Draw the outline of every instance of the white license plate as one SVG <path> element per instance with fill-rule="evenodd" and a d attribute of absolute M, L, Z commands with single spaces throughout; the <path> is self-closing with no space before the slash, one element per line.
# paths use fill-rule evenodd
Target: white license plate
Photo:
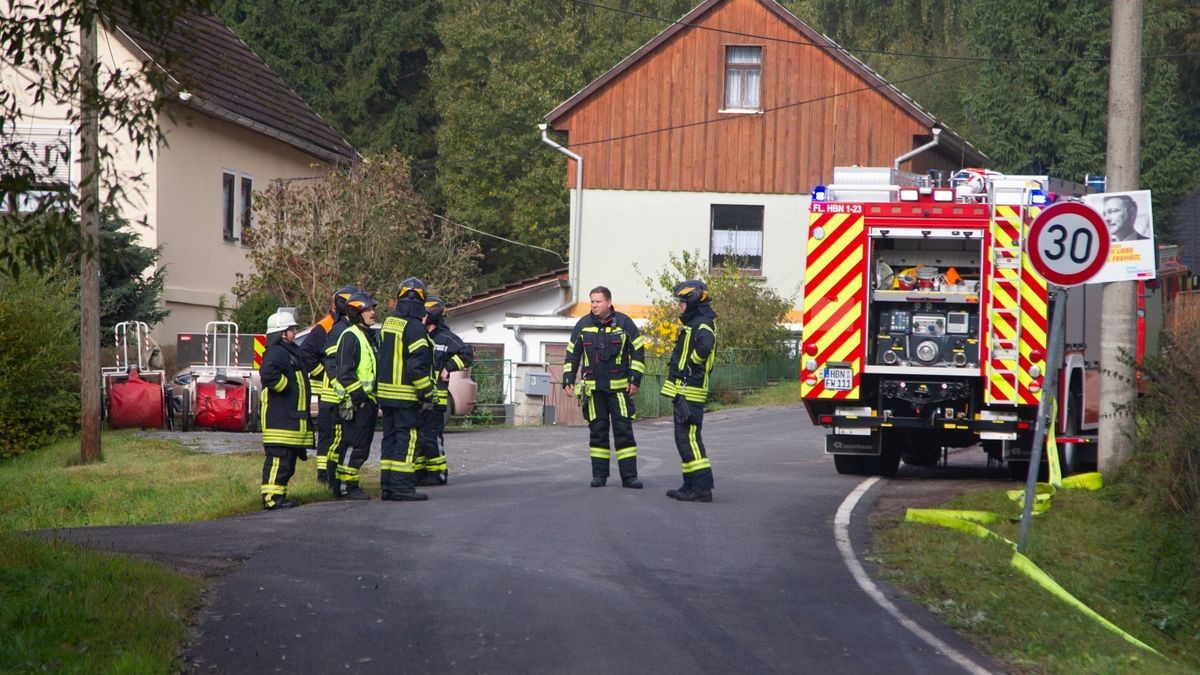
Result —
<path fill-rule="evenodd" d="M 824 371 L 824 386 L 825 390 L 846 391 L 852 389 L 853 383 L 853 377 L 851 368 L 839 368 L 827 367 Z"/>

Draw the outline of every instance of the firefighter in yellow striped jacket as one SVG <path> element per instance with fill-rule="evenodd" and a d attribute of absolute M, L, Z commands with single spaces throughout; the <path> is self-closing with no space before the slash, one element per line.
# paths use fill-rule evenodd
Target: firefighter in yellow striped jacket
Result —
<path fill-rule="evenodd" d="M 436 391 L 431 377 L 433 358 L 433 343 L 424 327 L 425 315 L 426 286 L 419 278 L 411 277 L 401 282 L 394 311 L 383 321 L 380 338 L 378 398 L 383 411 L 383 433 L 380 468 L 382 499 L 386 501 L 422 501 L 428 499 L 428 495 L 416 491 L 416 461 L 419 444 L 420 418 L 423 410 L 432 410 L 436 402 Z"/>
<path fill-rule="evenodd" d="M 358 287 L 346 286 L 335 292 L 332 299 L 329 313 L 311 327 L 301 346 L 301 353 L 313 387 L 313 393 L 321 398 L 318 409 L 317 430 L 316 463 L 318 482 L 328 483 L 327 465 L 329 449 L 334 441 L 334 419 L 336 404 L 327 400 L 324 392 L 329 376 L 326 370 L 324 352 L 328 338 L 339 321 L 342 329 L 348 324 L 344 321 L 346 302 L 352 294 L 359 291 Z"/>
<path fill-rule="evenodd" d="M 662 389 L 662 395 L 673 399 L 675 440 L 682 464 L 683 484 L 679 489 L 667 491 L 667 496 L 681 501 L 712 502 L 713 476 L 710 462 L 701 437 L 701 430 L 715 350 L 716 338 L 714 320 L 716 315 L 711 308 L 707 285 L 700 281 L 684 281 L 674 287 L 673 296 L 680 314 L 681 325 L 669 363 L 668 377 Z"/>
<path fill-rule="evenodd" d="M 291 313 L 279 311 L 269 317 L 267 323 L 267 347 L 261 363 L 260 372 L 262 387 L 260 412 L 265 458 L 262 474 L 261 496 L 264 510 L 273 510 L 297 506 L 297 502 L 286 497 L 288 482 L 294 473 L 296 459 L 307 460 L 307 449 L 313 446 L 314 438 L 310 422 L 309 404 L 310 386 L 300 349 L 294 342 L 296 322 Z"/>
<path fill-rule="evenodd" d="M 638 478 L 637 463 L 637 447 L 633 432 L 632 420 L 634 416 L 633 397 L 637 393 L 644 370 L 644 341 L 631 318 L 613 309 L 610 289 L 599 285 L 589 293 L 591 313 L 577 321 L 567 347 L 563 373 L 563 384 L 568 395 L 574 395 L 579 387 L 581 408 L 590 428 L 589 446 L 592 471 L 591 487 L 604 487 L 609 476 L 611 457 L 609 434 L 611 418 L 612 443 L 615 447 L 622 487 L 640 489 L 644 486 Z"/>

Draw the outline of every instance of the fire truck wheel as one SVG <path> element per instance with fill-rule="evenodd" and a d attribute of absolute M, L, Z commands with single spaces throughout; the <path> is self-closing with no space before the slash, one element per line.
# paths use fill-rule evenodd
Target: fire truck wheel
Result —
<path fill-rule="evenodd" d="M 901 458 L 900 452 L 894 448 L 890 448 L 885 446 L 879 456 L 867 457 L 863 458 L 865 470 L 867 474 L 888 477 L 894 477 L 897 473 Z"/>
<path fill-rule="evenodd" d="M 854 455 L 834 455 L 833 457 L 837 473 L 847 475 L 860 475 L 865 473 L 863 462 L 866 458 Z"/>

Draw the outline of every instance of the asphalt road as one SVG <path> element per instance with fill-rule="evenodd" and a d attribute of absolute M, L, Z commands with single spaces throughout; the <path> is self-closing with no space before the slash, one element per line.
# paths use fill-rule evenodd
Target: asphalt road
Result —
<path fill-rule="evenodd" d="M 679 503 L 663 495 L 681 481 L 669 423 L 650 421 L 636 424 L 643 491 L 623 489 L 615 477 L 605 489 L 591 489 L 585 428 L 498 429 L 447 435 L 452 471 L 449 486 L 430 489 L 427 503 L 317 503 L 286 511 L 180 525 L 59 530 L 54 536 L 213 575 L 185 659 L 194 672 L 771 673 L 946 673 L 963 671 L 890 617 L 856 585 L 834 542 L 833 514 L 861 479 L 836 474 L 802 408 L 736 409 L 708 416 L 704 432 L 717 482 L 712 504 Z M 908 617 L 988 669 L 997 668 L 934 618 L 881 585 Z M 866 546 L 866 516 L 874 489 L 854 513 L 850 534 L 860 557 Z M 303 464 L 299 480 L 312 480 L 310 466 Z"/>

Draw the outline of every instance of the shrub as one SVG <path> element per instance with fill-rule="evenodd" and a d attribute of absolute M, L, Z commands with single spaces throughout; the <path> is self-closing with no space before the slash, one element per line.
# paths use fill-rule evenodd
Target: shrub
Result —
<path fill-rule="evenodd" d="M 38 448 L 77 431 L 80 411 L 79 392 L 79 318 L 77 277 L 58 267 L 42 274 L 23 270 L 18 280 L 0 275 L 0 457 L 7 458 Z"/>
<path fill-rule="evenodd" d="M 252 334 L 265 332 L 267 318 L 276 312 L 280 306 L 287 305 L 281 298 L 269 291 L 257 291 L 239 299 L 239 303 L 237 307 L 229 312 L 229 319 L 237 324 L 240 332 Z M 298 321 L 303 323 L 307 320 L 303 317 L 298 317 Z"/>

